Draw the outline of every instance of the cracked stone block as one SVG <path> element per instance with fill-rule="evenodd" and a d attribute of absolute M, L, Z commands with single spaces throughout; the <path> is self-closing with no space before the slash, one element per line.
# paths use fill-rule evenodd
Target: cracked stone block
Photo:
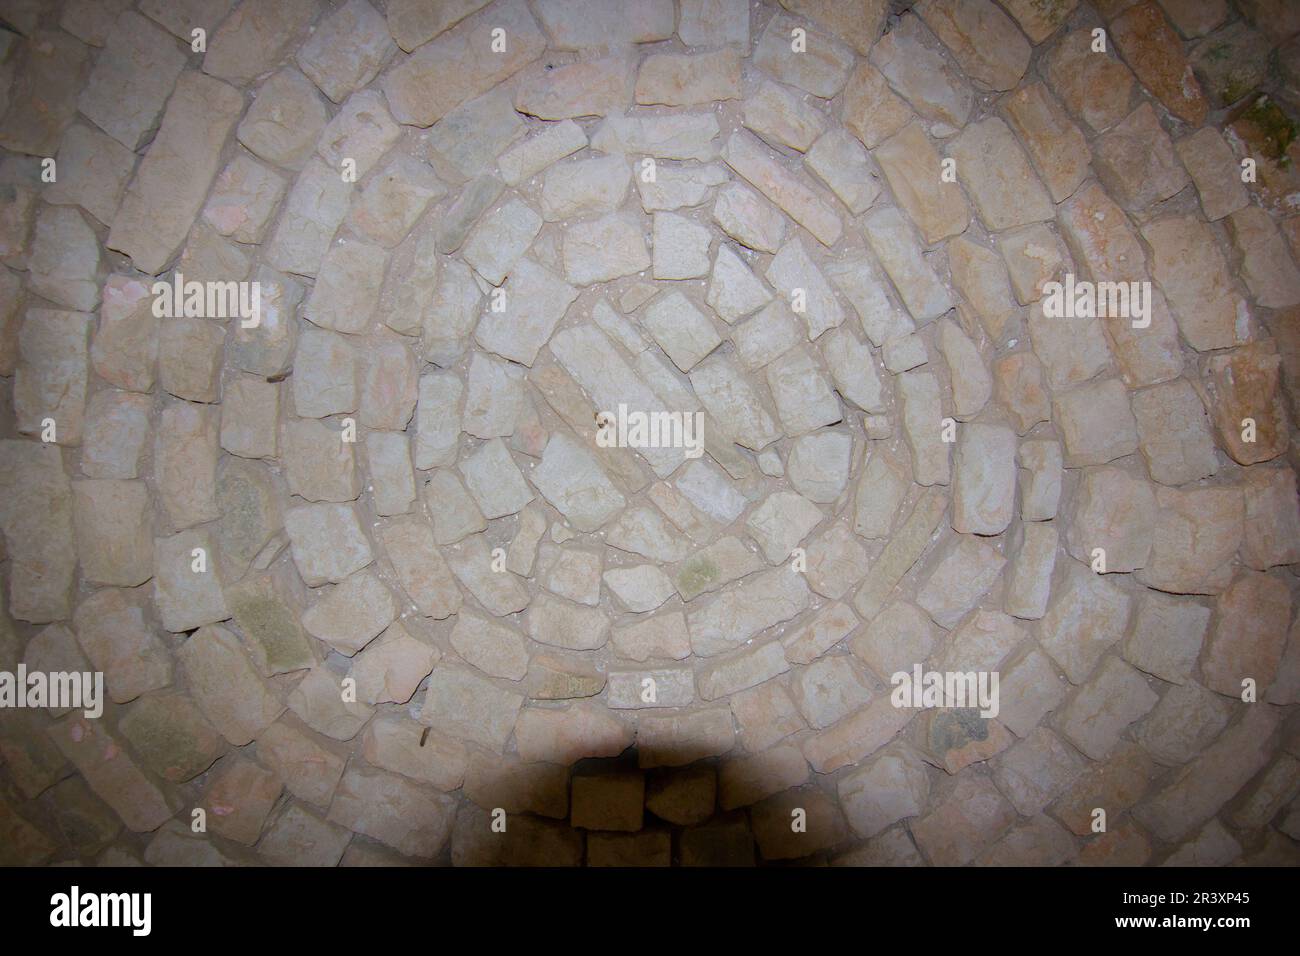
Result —
<path fill-rule="evenodd" d="M 186 781 L 207 770 L 225 750 L 225 742 L 188 697 L 180 694 L 146 696 L 128 708 L 118 725 L 119 730 L 147 766 L 164 779 L 175 782 Z"/>
<path fill-rule="evenodd" d="M 952 632 L 942 659 L 945 668 L 967 671 L 992 670 L 1005 660 L 1025 636 L 1025 631 L 1012 617 L 999 612 L 981 610 L 973 614 Z"/>
<path fill-rule="evenodd" d="M 135 165 L 135 154 L 115 140 L 90 126 L 77 124 L 70 127 L 64 135 L 56 157 L 57 167 L 63 173 L 56 181 L 45 186 L 44 197 L 50 203 L 77 205 L 105 224 L 112 223 Z"/>
<path fill-rule="evenodd" d="M 1060 535 L 1052 522 L 1025 523 L 1019 549 L 1014 559 L 1004 604 L 1008 612 L 1022 619 L 1039 619 L 1046 613 Z"/>
<path fill-rule="evenodd" d="M 1212 356 L 1205 362 L 1203 383 L 1207 404 L 1221 447 L 1238 463 L 1247 465 L 1270 460 L 1281 454 L 1290 442 L 1285 410 L 1277 388 L 1281 361 L 1274 344 L 1267 339 Z"/>
<path fill-rule="evenodd" d="M 1300 523 L 1300 507 L 1293 492 L 1296 483 L 1295 474 L 1287 469 L 1250 469 L 1245 472 L 1245 501 L 1246 511 L 1244 536 L 1239 554 L 1244 564 L 1257 570 L 1265 570 L 1274 566 L 1295 563 L 1300 540 L 1297 528 Z"/>
<path fill-rule="evenodd" d="M 436 546 L 434 533 L 424 521 L 416 516 L 393 520 L 378 527 L 378 536 L 400 586 L 416 610 L 425 616 L 440 620 L 456 612 L 461 605 L 462 597 L 456 586 L 448 563 Z"/>
<path fill-rule="evenodd" d="M 949 135 L 965 123 L 973 104 L 974 92 L 962 75 L 942 54 L 943 48 L 925 28 L 917 15 L 900 17 L 899 23 L 877 42 L 870 52 L 870 63 L 883 74 L 894 91 L 907 100 L 921 117 L 932 122 L 940 134 Z"/>
<path fill-rule="evenodd" d="M 993 368 L 994 398 L 1014 417 L 1017 432 L 1023 435 L 1040 422 L 1049 421 L 1051 414 L 1049 395 L 1044 383 L 1042 365 L 1032 351 L 1010 353 L 997 360 Z"/>
<path fill-rule="evenodd" d="M 1136 579 L 1148 586 L 1175 593 L 1217 593 L 1226 586 L 1231 576 L 1227 563 L 1242 541 L 1244 514 L 1244 497 L 1240 488 L 1208 488 L 1174 489 L 1161 487 L 1156 490 L 1157 514 L 1151 536 L 1151 553 L 1144 567 L 1135 574 Z"/>
<path fill-rule="evenodd" d="M 732 323 L 753 313 L 772 301 L 772 295 L 763 284 L 756 278 L 740 255 L 724 244 L 719 244 L 714 259 L 706 300 L 707 304 L 726 322 Z"/>
<path fill-rule="evenodd" d="M 959 535 L 948 540 L 936 554 L 936 560 L 917 595 L 917 603 L 942 627 L 951 628 L 972 608 L 996 581 L 1006 563 L 1005 557 L 992 546 L 971 535 Z"/>
<path fill-rule="evenodd" d="M 124 11 L 115 21 L 78 102 L 79 111 L 129 150 L 137 151 L 147 136 L 155 130 L 167 99 L 185 64 L 185 57 L 163 31 L 142 16 L 131 11 Z"/>
<path fill-rule="evenodd" d="M 300 505 L 285 512 L 285 527 L 289 537 L 294 562 L 304 582 L 313 587 L 326 583 L 338 583 L 372 562 L 372 554 L 369 542 L 361 529 L 354 506 L 350 504 L 319 503 Z"/>
<path fill-rule="evenodd" d="M 728 140 L 723 150 L 723 158 L 732 169 L 799 224 L 803 226 L 824 245 L 831 246 L 838 240 L 844 228 L 838 214 L 782 163 L 771 157 L 761 143 L 749 133 L 736 131 Z"/>
<path fill-rule="evenodd" d="M 362 570 L 342 581 L 302 614 L 302 624 L 308 632 L 348 657 L 354 655 L 389 625 L 397 615 L 397 607 L 388 588 L 369 570 Z"/>
<path fill-rule="evenodd" d="M 1056 518 L 1058 504 L 1061 498 L 1061 479 L 1062 475 L 1060 442 L 1037 440 L 1022 442 L 1015 459 L 1026 475 L 1021 486 L 1021 518 L 1027 522 L 1041 522 Z"/>
<path fill-rule="evenodd" d="M 1177 766 L 1191 759 L 1214 740 L 1227 724 L 1231 713 L 1231 705 L 1221 697 L 1193 683 L 1187 683 L 1169 689 L 1135 734 L 1136 739 L 1158 763 Z"/>
<path fill-rule="evenodd" d="M 219 169 L 219 150 L 243 109 L 243 97 L 231 86 L 201 74 L 185 73 L 176 83 L 157 133 L 147 153 L 137 169 L 114 218 L 106 245 L 130 257 L 135 267 L 148 274 L 157 275 L 175 255 L 198 214 Z"/>
<path fill-rule="evenodd" d="M 279 447 L 276 431 L 276 422 L 278 415 L 278 388 L 261 380 L 242 378 L 231 384 L 225 397 L 226 401 L 222 414 L 220 440 L 221 447 L 234 454 L 247 458 L 276 457 Z"/>
<path fill-rule="evenodd" d="M 369 83 L 395 50 L 384 18 L 366 0 L 350 0 L 345 5 L 323 20 L 295 55 L 296 62 L 306 75 L 335 103 L 342 102 L 347 95 Z"/>
<path fill-rule="evenodd" d="M 315 277 L 320 270 L 336 230 L 345 217 L 353 188 L 339 173 L 317 158 L 311 158 L 299 176 L 286 201 L 285 209 L 267 247 L 266 260 L 274 267 L 285 272 Z"/>
<path fill-rule="evenodd" d="M 61 138 L 77 112 L 77 95 L 85 80 L 89 48 L 75 38 L 56 31 L 39 29 L 26 36 L 17 45 L 12 83 L 7 83 L 5 102 L 8 108 L 0 118 L 0 145 L 10 151 L 46 157 L 55 155 Z"/>
<path fill-rule="evenodd" d="M 923 492 L 893 538 L 886 546 L 871 569 L 854 599 L 854 606 L 865 619 L 870 620 L 884 607 L 886 600 L 902 578 L 917 561 L 936 530 L 948 504 L 946 496 L 933 488 Z"/>
<path fill-rule="evenodd" d="M 1120 204 L 1131 212 L 1137 212 L 1176 194 L 1187 185 L 1188 177 L 1178 160 L 1169 136 L 1163 131 L 1152 107 L 1146 103 L 1098 138 L 1094 145 L 1092 162 L 1099 179 Z"/>
<path fill-rule="evenodd" d="M 367 174 L 399 136 L 400 131 L 376 91 L 366 90 L 349 97 L 343 107 L 326 126 L 316 147 L 316 151 L 337 174 L 350 160 L 357 177 Z"/>
<path fill-rule="evenodd" d="M 203 60 L 203 71 L 228 82 L 246 83 L 274 67 L 292 40 L 311 23 L 318 11 L 318 6 L 311 0 L 288 0 L 282 3 L 271 0 L 253 0 L 241 4 L 214 30 L 209 30 L 208 48 Z"/>
<path fill-rule="evenodd" d="M 599 553 L 573 548 L 564 548 L 557 552 L 548 544 L 543 547 L 542 566 L 545 570 L 541 579 L 544 587 L 556 594 L 578 603 L 593 607 L 599 604 L 602 566 L 603 560 Z"/>
<path fill-rule="evenodd" d="M 354 766 L 345 773 L 329 812 L 330 821 L 351 830 L 365 834 L 408 856 L 433 857 L 448 842 L 454 817 L 455 801 L 442 794 L 431 796 L 403 776 Z"/>
<path fill-rule="evenodd" d="M 265 833 L 258 844 L 258 853 L 273 865 L 302 865 L 330 867 L 338 864 L 352 835 L 348 829 L 330 822 L 308 808 L 295 804 L 289 804 L 267 825 Z"/>
<path fill-rule="evenodd" d="M 1175 145 L 1179 158 L 1196 186 L 1205 217 L 1212 222 L 1220 220 L 1248 205 L 1248 194 L 1240 179 L 1240 167 L 1228 143 L 1218 130 L 1207 127 L 1179 140 Z"/>
<path fill-rule="evenodd" d="M 912 665 L 926 659 L 934 646 L 936 638 L 934 627 L 919 608 L 909 603 L 896 601 L 883 609 L 850 644 L 851 650 L 879 676 L 886 680 L 901 671 L 910 672 Z"/>
<path fill-rule="evenodd" d="M 1013 748 L 997 758 L 994 779 L 999 789 L 1012 803 L 1021 814 L 1028 816 L 1038 813 L 1060 793 L 1083 768 L 1085 762 L 1055 734 L 1046 728 L 1040 728 Z"/>
<path fill-rule="evenodd" d="M 634 64 L 627 58 L 616 56 L 587 62 L 579 62 L 556 67 L 529 71 L 515 92 L 514 105 L 518 111 L 546 120 L 561 120 L 587 116 L 602 116 L 621 113 L 633 100 Z"/>
<path fill-rule="evenodd" d="M 971 124 L 948 147 L 948 155 L 956 161 L 956 177 L 966 185 L 979 216 L 990 230 L 997 232 L 1051 219 L 1054 211 L 1051 199 L 1033 170 L 1010 129 L 1000 118 L 992 117 L 979 123 Z"/>
<path fill-rule="evenodd" d="M 1015 821 L 1015 811 L 986 776 L 961 776 L 942 801 L 936 803 L 930 812 L 910 827 L 918 846 L 935 865 L 963 865 L 973 859 Z"/>
<path fill-rule="evenodd" d="M 214 566 L 215 558 L 211 538 L 206 530 L 191 530 L 155 540 L 154 602 L 165 628 L 173 632 L 186 631 L 223 620 L 229 616 L 217 570 Z"/>
<path fill-rule="evenodd" d="M 1285 649 L 1287 624 L 1291 610 L 1290 594 L 1280 580 L 1258 572 L 1244 571 L 1238 574 L 1227 589 L 1220 594 L 1215 605 L 1215 620 L 1201 654 L 1201 668 L 1204 684 L 1210 689 L 1230 697 L 1241 697 L 1245 679 L 1253 680 L 1257 688 L 1265 688 L 1273 682 Z"/>
<path fill-rule="evenodd" d="M 255 328 L 245 329 L 242 323 L 237 323 L 230 337 L 231 364 L 244 371 L 273 378 L 287 371 L 297 341 L 298 325 L 289 318 L 301 300 L 303 293 L 301 285 L 294 280 L 262 265 L 256 274 L 261 296 L 261 321 Z"/>
<path fill-rule="evenodd" d="M 157 432 L 154 453 L 156 490 L 173 529 L 179 530 L 221 517 L 216 497 L 216 467 L 219 454 L 219 409 L 213 406 L 202 406 L 174 400 L 164 407 Z"/>
<path fill-rule="evenodd" d="M 1180 840 L 1217 812 L 1267 763 L 1270 752 L 1266 744 L 1278 721 L 1278 716 L 1264 709 L 1248 708 L 1242 719 L 1179 771 L 1172 780 L 1136 807 L 1134 816 L 1158 838 L 1172 842 Z"/>
<path fill-rule="evenodd" d="M 1059 589 L 1040 625 L 1040 642 L 1043 648 L 1062 669 L 1072 684 L 1082 684 L 1108 649 L 1123 637 L 1129 618 L 1131 603 L 1129 594 L 1103 576 L 1078 563 L 1069 563 L 1066 573 L 1064 586 Z"/>
<path fill-rule="evenodd" d="M 953 493 L 953 528 L 960 533 L 995 535 L 1006 530 L 1014 514 L 1016 475 L 1015 459 L 1016 435 L 1010 428 L 971 423 L 962 428 L 954 457 Z"/>
<path fill-rule="evenodd" d="M 707 53 L 693 54 L 653 54 L 644 59 L 638 72 L 635 87 L 635 102 L 644 105 L 689 106 L 740 98 L 741 63 L 737 51 L 725 49 Z"/>
<path fill-rule="evenodd" d="M 48 435 L 54 445 L 78 445 L 83 439 L 87 386 L 91 317 L 85 313 L 32 308 L 25 313 L 18 334 L 18 363 L 13 379 L 12 402 L 18 433 L 36 436 Z"/>
<path fill-rule="evenodd" d="M 1155 706 L 1159 699 L 1136 670 L 1114 657 L 1107 657 L 1092 680 L 1078 691 L 1062 712 L 1061 732 L 1085 754 L 1095 760 L 1103 760 L 1119 741 L 1120 735 L 1128 725 L 1144 716 Z"/>
<path fill-rule="evenodd" d="M 799 436 L 792 444 L 787 464 L 787 476 L 797 492 L 818 503 L 827 504 L 836 501 L 846 488 L 850 472 L 853 441 L 850 435 L 842 431 L 827 431 Z"/>
<path fill-rule="evenodd" d="M 73 482 L 73 519 L 83 577 L 90 582 L 122 587 L 135 587 L 153 576 L 153 541 L 148 489 L 143 481 L 124 481 L 108 479 L 90 479 Z"/>
<path fill-rule="evenodd" d="M 1248 206 L 1231 214 L 1228 220 L 1235 248 L 1242 259 L 1240 270 L 1242 277 L 1258 305 L 1271 308 L 1289 307 L 1300 303 L 1300 273 L 1276 227 L 1267 213 L 1260 207 Z"/>
<path fill-rule="evenodd" d="M 96 669 L 104 672 L 108 693 L 115 703 L 127 703 L 143 694 L 170 685 L 173 673 L 172 655 L 152 626 L 145 621 L 144 595 L 136 591 L 106 588 L 95 592 L 78 605 L 73 620 L 79 645 Z"/>
<path fill-rule="evenodd" d="M 776 253 L 781 246 L 785 230 L 785 220 L 777 209 L 773 207 L 761 196 L 741 183 L 731 182 L 719 189 L 712 211 L 713 219 L 725 233 L 743 245 L 759 251 Z"/>
<path fill-rule="evenodd" d="M 946 2 L 942 0 L 929 0 L 918 5 L 917 12 L 938 38 L 950 51 L 964 72 L 979 85 L 996 91 L 1014 88 L 1027 69 L 1030 57 L 1030 46 L 1014 29 L 1011 19 L 989 0 L 968 0 L 964 2 Z"/>
<path fill-rule="evenodd" d="M 949 264 L 954 284 L 977 314 L 984 329 L 992 339 L 996 340 L 1002 337 L 1004 331 L 1014 320 L 1019 311 L 1011 295 L 1011 289 L 1006 268 L 995 252 L 964 238 L 957 238 L 948 244 Z"/>
<path fill-rule="evenodd" d="M 329 805 L 344 770 L 344 751 L 339 744 L 313 731 L 291 714 L 285 714 L 282 718 L 267 728 L 257 738 L 257 757 L 282 779 L 287 790 L 299 799 L 323 808 Z"/>
<path fill-rule="evenodd" d="M 850 77 L 842 96 L 842 120 L 846 128 L 869 149 L 873 149 L 900 129 L 911 119 L 912 113 L 907 104 L 892 91 L 884 75 L 867 61 L 860 61 Z"/>
<path fill-rule="evenodd" d="M 873 837 L 899 821 L 916 817 L 924 811 L 930 790 L 928 778 L 923 763 L 913 751 L 901 747 L 881 754 L 864 767 L 841 778 L 838 784 L 838 794 L 850 827 L 858 836 Z"/>
<path fill-rule="evenodd" d="M 546 41 L 526 5 L 519 0 L 514 0 L 492 11 L 472 15 L 424 45 L 384 74 L 381 85 L 397 120 L 404 124 L 429 127 L 462 103 L 490 89 L 536 59 L 542 51 Z M 504 53 L 492 53 L 493 30 L 502 29 L 510 39 Z"/>
<path fill-rule="evenodd" d="M 1143 85 L 1153 93 L 1170 112 L 1191 125 L 1198 126 L 1204 121 L 1208 108 L 1205 97 L 1184 55 L 1182 42 L 1153 0 L 1147 0 L 1127 10 L 1110 22 L 1109 30 L 1116 46 Z"/>
<path fill-rule="evenodd" d="M 216 323 L 202 319 L 178 318 L 163 323 L 159 337 L 159 375 L 161 387 L 172 395 L 192 402 L 213 403 L 220 399 L 220 373 L 226 332 Z"/>
<path fill-rule="evenodd" d="M 708 757 L 726 754 L 734 747 L 735 739 L 734 721 L 728 708 L 724 706 L 716 706 L 681 715 L 656 717 L 642 716 L 636 736 L 640 743 L 638 749 L 638 762 L 642 769 L 683 766 Z"/>
<path fill-rule="evenodd" d="M 508 91 L 495 90 L 459 106 L 437 122 L 427 134 L 432 165 L 445 178 L 455 181 L 470 180 L 486 167 L 490 168 L 497 156 L 525 133 L 526 126 L 514 109 Z"/>
<path fill-rule="evenodd" d="M 499 156 L 497 162 L 503 179 L 507 185 L 515 186 L 531 178 L 553 164 L 588 145 L 588 138 L 579 125 L 567 119 L 561 122 L 546 126 L 523 141 L 518 143 Z"/>
<path fill-rule="evenodd" d="M 241 153 L 233 159 L 219 175 L 203 211 L 203 220 L 219 233 L 244 243 L 259 243 L 267 226 L 286 189 L 286 182 L 276 171 Z"/>
<path fill-rule="evenodd" d="M 271 686 L 257 674 L 237 638 L 227 629 L 215 625 L 200 628 L 178 650 L 178 659 L 189 681 L 190 691 L 203 714 L 228 742 L 235 746 L 242 746 L 259 737 L 285 710 L 285 705 L 271 690 Z"/>
<path fill-rule="evenodd" d="M 821 111 L 811 107 L 793 89 L 766 80 L 744 104 L 744 125 L 774 147 L 786 146 L 805 153 L 825 129 L 826 121 Z"/>
<path fill-rule="evenodd" d="M 1088 175 L 1090 154 L 1085 138 L 1044 84 L 1036 83 L 1016 90 L 1006 98 L 1005 105 L 1007 119 L 1024 146 L 1056 203 L 1068 198 Z"/>
<path fill-rule="evenodd" d="M 527 258 L 518 260 L 506 286 L 506 308 L 499 312 L 490 312 L 482 318 L 474 335 L 474 341 L 503 358 L 526 365 L 536 362 L 537 354 L 578 295 L 579 290 Z M 623 220 L 611 219 L 588 224 L 594 231 L 584 234 L 584 239 L 599 247 L 604 245 L 602 237 L 610 238 L 602 224 L 624 224 Z M 571 271 L 565 258 L 565 277 L 584 285 L 603 280 L 601 274 Z M 603 266 L 622 274 L 626 265 L 617 263 L 617 246 L 607 248 L 614 258 L 604 260 Z M 641 236 L 638 232 L 635 239 L 640 245 L 640 258 L 632 272 L 651 264 Z M 565 235 L 565 256 L 576 253 L 571 242 L 578 226 Z M 616 234 L 623 226 L 611 225 Z"/>
<path fill-rule="evenodd" d="M 797 673 L 791 681 L 791 696 L 809 726 L 819 729 L 829 726 L 868 703 L 873 695 L 868 682 L 850 655 L 824 656 Z"/>
<path fill-rule="evenodd" d="M 201 805 L 208 815 L 212 831 L 219 835 L 248 846 L 256 843 L 265 823 L 283 788 L 283 784 L 275 773 L 260 767 L 252 761 L 236 755 L 221 762 L 206 784 Z"/>
<path fill-rule="evenodd" d="M 114 810 L 130 830 L 137 832 L 150 832 L 160 826 L 178 809 L 179 800 L 156 786 L 135 763 L 129 754 L 100 723 L 74 713 L 47 728 L 47 733 L 65 757 L 75 765 L 92 791 Z"/>
<path fill-rule="evenodd" d="M 802 315 L 806 323 L 809 340 L 815 340 L 829 329 L 840 326 L 846 316 L 831 287 L 797 238 L 788 241 L 773 258 L 765 274 L 768 282 L 789 300 L 792 309 Z"/>
<path fill-rule="evenodd" d="M 1218 459 L 1204 406 L 1192 385 L 1183 379 L 1159 385 L 1134 395 L 1133 409 L 1138 428 L 1140 448 L 1152 478 L 1162 484 L 1174 486 L 1208 477 L 1219 471 Z"/>
<path fill-rule="evenodd" d="M 465 746 L 455 739 L 438 734 L 427 734 L 419 723 L 401 716 L 391 715 L 378 717 L 367 725 L 363 735 L 362 748 L 367 761 L 380 768 L 394 772 L 444 791 L 455 790 L 464 782 L 471 792 L 477 793 L 482 783 L 469 780 L 469 756 Z"/>
<path fill-rule="evenodd" d="M 902 404 L 903 427 L 910 450 L 914 480 L 921 485 L 946 485 L 950 482 L 949 446 L 942 438 L 942 415 L 941 398 L 937 379 L 927 371 L 909 371 L 901 374 L 897 382 Z"/>
<path fill-rule="evenodd" d="M 1090 30 L 1078 29 L 1063 36 L 1048 54 L 1045 71 L 1050 84 L 1069 110 L 1081 119 L 1094 132 L 1102 132 L 1127 115 L 1135 78 L 1131 70 L 1111 51 L 1095 56 L 1092 51 L 1093 37 Z"/>
<path fill-rule="evenodd" d="M 885 207 L 869 212 L 866 217 L 865 231 L 868 244 L 880 261 L 911 315 L 919 324 L 923 324 L 947 312 L 954 304 L 950 294 L 940 281 L 930 261 L 925 257 L 910 228 L 896 208 Z"/>
<path fill-rule="evenodd" d="M 1085 470 L 1074 496 L 1072 514 L 1066 534 L 1067 550 L 1078 560 L 1104 570 L 1098 573 L 1130 572 L 1145 567 L 1150 557 L 1157 518 L 1157 501 L 1155 491 L 1148 482 L 1117 467 L 1108 466 Z M 1095 549 L 1105 552 L 1099 556 Z"/>
<path fill-rule="evenodd" d="M 1191 599 L 1163 595 L 1156 592 L 1145 592 L 1139 600 L 1133 630 L 1121 648 L 1124 658 L 1140 670 L 1177 685 L 1188 683 L 1200 652 L 1211 614 L 1209 609 Z"/>
<path fill-rule="evenodd" d="M 1136 424 L 1125 388 L 1115 379 L 1107 379 L 1059 393 L 1053 401 L 1054 418 L 1059 424 L 1065 448 L 1065 465 L 1071 467 L 1103 464 L 1133 453 L 1139 444 Z"/>
<path fill-rule="evenodd" d="M 398 154 L 370 179 L 360 193 L 350 214 L 350 223 L 358 231 L 386 248 L 391 248 L 401 242 L 420 218 L 429 204 L 438 201 L 446 192 L 446 187 L 429 166 L 409 156 Z"/>
<path fill-rule="evenodd" d="M 359 700 L 352 700 L 345 694 L 341 676 L 327 664 L 317 664 L 301 679 L 287 697 L 287 705 L 303 722 L 317 732 L 333 739 L 342 741 L 351 740 L 371 716 L 373 708 Z"/>
<path fill-rule="evenodd" d="M 287 169 L 300 170 L 311 157 L 321 133 L 329 119 L 327 108 L 319 93 L 309 80 L 296 70 L 285 67 L 263 83 L 236 132 L 237 140 L 260 158 Z"/>
<path fill-rule="evenodd" d="M 650 212 L 700 206 L 711 197 L 714 188 L 728 181 L 725 171 L 718 163 L 701 166 L 666 166 L 657 169 L 654 179 L 649 181 L 641 174 L 635 180 L 643 211 Z"/>

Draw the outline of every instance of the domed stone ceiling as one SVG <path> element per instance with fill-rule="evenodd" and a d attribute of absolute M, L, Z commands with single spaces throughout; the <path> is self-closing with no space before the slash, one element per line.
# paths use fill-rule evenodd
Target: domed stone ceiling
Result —
<path fill-rule="evenodd" d="M 0 707 L 0 863 L 697 865 L 800 861 L 855 865 L 1291 863 L 1300 855 L 1300 632 L 1294 624 L 1300 537 L 1292 432 L 1300 379 L 1300 218 L 1294 214 L 1300 16 L 1282 0 L 920 0 L 626 0 L 6 0 L 0 3 L 0 363 L 0 527 L 4 535 Z"/>

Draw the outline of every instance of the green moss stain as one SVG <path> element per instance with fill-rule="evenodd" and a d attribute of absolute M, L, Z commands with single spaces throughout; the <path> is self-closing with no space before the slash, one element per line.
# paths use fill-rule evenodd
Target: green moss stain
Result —
<path fill-rule="evenodd" d="M 930 744 L 935 753 L 942 755 L 952 750 L 960 749 L 973 742 L 986 740 L 988 736 L 987 721 L 980 718 L 978 709 L 970 708 L 959 708 L 938 712 L 932 719 L 929 732 Z"/>
<path fill-rule="evenodd" d="M 1205 58 L 1213 62 L 1220 62 L 1226 60 L 1231 55 L 1233 48 L 1231 44 L 1227 42 L 1218 42 L 1206 50 Z"/>
<path fill-rule="evenodd" d="M 1267 96 L 1261 96 L 1241 115 L 1243 119 L 1255 127 L 1259 134 L 1258 144 L 1262 151 L 1271 159 L 1286 165 L 1288 161 L 1287 150 L 1297 137 L 1297 125 Z"/>
<path fill-rule="evenodd" d="M 270 673 L 281 673 L 311 666 L 314 662 L 308 642 L 300 629 L 297 614 L 280 599 L 268 585 L 256 582 L 233 589 L 234 595 L 228 598 L 233 619 L 244 635 L 259 646 L 265 658 L 267 668 Z"/>
<path fill-rule="evenodd" d="M 698 557 L 689 560 L 683 565 L 678 575 L 678 583 L 681 590 L 684 594 L 694 595 L 701 593 L 720 579 L 721 570 L 715 562 L 706 557 Z"/>
<path fill-rule="evenodd" d="M 1070 11 L 1066 9 L 1065 0 L 1032 0 L 1032 6 L 1048 23 L 1060 23 Z"/>

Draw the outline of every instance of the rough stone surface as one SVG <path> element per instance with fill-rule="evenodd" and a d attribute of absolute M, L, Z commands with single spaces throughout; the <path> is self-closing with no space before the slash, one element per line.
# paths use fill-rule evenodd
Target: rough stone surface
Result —
<path fill-rule="evenodd" d="M 1286 120 L 1298 105 L 1297 19 L 1281 0 L 342 0 L 9 1 L 0 5 L 0 183 L 0 555 L 0 668 L 103 672 L 106 713 L 26 710 L 0 720 L 0 863 L 70 865 L 1098 865 L 1295 864 L 1300 533 L 1292 434 L 1300 409 L 1300 222 Z M 997 714 L 895 705 L 893 678 L 916 670 L 999 675 Z M 208 834 L 189 831 L 193 807 L 207 811 Z"/>

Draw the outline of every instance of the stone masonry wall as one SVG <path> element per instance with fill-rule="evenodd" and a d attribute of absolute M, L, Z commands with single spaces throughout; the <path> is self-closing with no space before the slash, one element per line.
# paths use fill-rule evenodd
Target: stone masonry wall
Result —
<path fill-rule="evenodd" d="M 0 863 L 135 864 L 957 865 L 1294 864 L 1300 859 L 1300 525 L 1293 426 L 1300 411 L 1299 6 L 1285 0 L 855 0 L 0 0 L 0 580 L 0 693 Z M 11 707 L 18 670 L 102 673 L 107 699 L 97 718 L 74 706 Z M 995 706 L 898 698 L 896 674 L 997 679 Z M 695 427 L 661 447 L 608 426 L 654 412 Z"/>

